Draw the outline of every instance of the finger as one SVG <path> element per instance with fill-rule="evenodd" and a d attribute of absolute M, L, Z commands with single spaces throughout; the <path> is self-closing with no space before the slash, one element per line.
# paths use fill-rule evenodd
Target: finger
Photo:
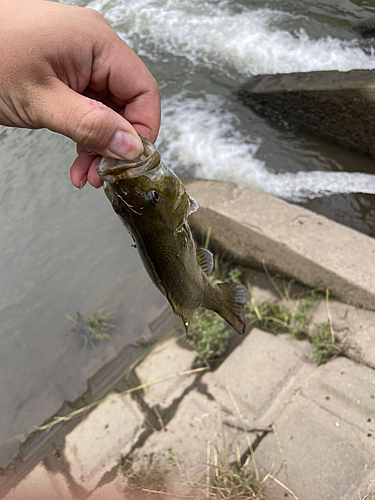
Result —
<path fill-rule="evenodd" d="M 123 114 L 125 119 L 132 124 L 138 133 L 153 142 L 156 140 L 160 124 L 160 93 L 157 83 L 145 65 L 133 51 L 117 36 L 111 45 L 105 44 L 100 53 L 96 55 L 95 68 L 91 76 L 90 86 L 98 92 L 108 89 L 111 100 L 115 106 L 124 106 Z"/>
<path fill-rule="evenodd" d="M 100 157 L 96 157 L 91 163 L 88 171 L 87 178 L 88 181 L 90 185 L 97 189 L 101 187 L 103 185 L 103 181 L 102 180 L 97 173 L 96 168 L 99 163 L 101 158 Z"/>
<path fill-rule="evenodd" d="M 81 189 L 86 184 L 87 180 L 87 174 L 92 160 L 89 159 L 86 152 L 81 152 L 78 156 L 74 161 L 71 167 L 70 172 L 70 178 L 73 185 L 79 189 Z"/>
<path fill-rule="evenodd" d="M 56 78 L 53 88 L 46 92 L 43 101 L 44 105 L 42 109 L 36 110 L 40 119 L 41 125 L 49 129 L 67 136 L 77 143 L 83 145 L 87 151 L 94 151 L 101 155 L 117 159 L 133 160 L 139 157 L 143 150 L 142 143 L 137 133 L 130 123 L 119 114 L 102 103 L 78 94 Z"/>
<path fill-rule="evenodd" d="M 92 156 L 88 155 L 86 149 L 80 152 L 70 168 L 70 179 L 73 185 L 79 189 L 83 188 L 87 181 L 87 175 L 91 165 L 92 161 Z"/>
<path fill-rule="evenodd" d="M 127 104 L 124 111 L 124 116 L 127 121 L 130 122 L 139 135 L 147 139 L 153 143 L 156 141 L 158 134 L 160 122 L 160 98 L 159 94 L 144 94 L 137 99 Z M 156 108 L 159 112 L 155 112 Z"/>

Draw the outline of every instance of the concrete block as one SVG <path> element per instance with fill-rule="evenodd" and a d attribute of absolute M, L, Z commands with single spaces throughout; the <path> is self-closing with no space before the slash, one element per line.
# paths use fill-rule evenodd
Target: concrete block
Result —
<path fill-rule="evenodd" d="M 375 240 L 367 236 L 300 207 L 288 203 L 256 190 L 224 182 L 196 180 L 186 180 L 188 191 L 197 201 L 200 207 L 188 220 L 194 234 L 206 234 L 207 227 L 212 228 L 211 239 L 212 248 L 217 248 L 244 264 L 262 267 L 265 263 L 268 268 L 293 278 L 314 288 L 327 287 L 338 297 L 345 302 L 375 310 Z"/>
<path fill-rule="evenodd" d="M 179 340 L 175 338 L 171 338 L 156 347 L 136 368 L 136 373 L 142 384 L 167 377 L 177 373 L 190 370 L 195 358 L 195 351 L 179 346 Z M 157 405 L 162 408 L 168 407 L 173 400 L 181 396 L 184 391 L 193 381 L 193 376 L 184 376 L 173 379 L 145 388 L 143 394 L 143 398 L 150 407 Z"/>
<path fill-rule="evenodd" d="M 135 401 L 130 396 L 110 395 L 106 401 L 101 404 L 94 410 L 71 432 L 66 437 L 63 453 L 70 466 L 70 472 L 76 482 L 86 490 L 93 490 L 103 475 L 117 465 L 117 457 L 128 453 L 140 434 L 144 418 Z"/>
<path fill-rule="evenodd" d="M 375 87 L 374 83 L 375 75 L 375 70 L 354 70 L 349 72 L 327 71 L 256 76 L 250 79 L 236 92 L 239 98 L 247 105 L 253 107 L 256 111 L 266 114 L 279 121 L 285 120 L 319 134 L 344 145 L 375 156 Z"/>
<path fill-rule="evenodd" d="M 300 392 L 302 396 L 314 402 L 321 408 L 337 418 L 337 422 L 345 422 L 353 428 L 347 438 L 352 436 L 354 445 L 366 451 L 375 458 L 375 374 L 373 369 L 357 364 L 346 358 L 336 358 L 313 371 L 301 387 Z"/>
<path fill-rule="evenodd" d="M 144 467 L 148 468 L 154 466 L 163 469 L 167 466 L 174 469 L 175 475 L 175 482 L 185 483 L 204 482 L 207 456 L 207 442 L 216 439 L 216 435 L 220 435 L 220 417 L 219 404 L 194 390 L 185 396 L 178 407 L 175 414 L 163 431 L 151 435 L 142 448 L 135 450 L 134 455 L 134 462 L 139 468 Z"/>
<path fill-rule="evenodd" d="M 69 490 L 68 485 L 63 475 L 49 472 L 40 462 L 19 484 L 4 497 L 4 500 L 74 500 Z"/>
<path fill-rule="evenodd" d="M 303 382 L 298 392 L 275 422 L 277 436 L 269 434 L 262 441 L 256 451 L 256 457 L 264 475 L 268 472 L 275 474 L 281 466 L 278 478 L 300 498 L 307 500 L 319 498 L 333 498 L 337 500 L 353 500 L 370 472 L 375 468 L 375 382 L 374 371 L 345 358 L 337 358 L 314 369 Z M 279 498 L 280 488 L 272 483 L 270 498 Z"/>
<path fill-rule="evenodd" d="M 364 475 L 375 466 L 374 456 L 364 450 L 358 440 L 360 434 L 358 430 L 341 418 L 298 393 L 275 423 L 277 435 L 269 434 L 264 438 L 256 450 L 256 458 L 262 477 L 271 472 L 280 481 L 294 492 L 297 497 L 304 500 L 328 499 L 341 500 L 351 500 L 358 488 Z M 278 500 L 286 492 L 269 480 L 268 496 L 270 500 Z"/>
<path fill-rule="evenodd" d="M 214 372 L 205 374 L 202 380 L 210 394 L 219 402 L 233 409 L 233 404 L 228 394 L 227 386 L 230 388 L 243 416 L 249 423 L 250 428 L 253 424 L 265 426 L 270 425 L 290 400 L 295 392 L 315 367 L 311 364 L 307 364 L 304 360 L 308 357 L 311 347 L 307 342 L 296 341 L 291 339 L 288 335 L 273 335 L 254 328 L 240 346 L 236 348 L 220 367 Z M 232 415 L 238 419 L 235 411 Z"/>
<path fill-rule="evenodd" d="M 229 460 L 234 460 L 248 448 L 247 437 L 241 428 L 242 424 L 235 406 L 226 389 L 227 383 L 232 391 L 246 428 L 272 423 L 272 411 L 278 415 L 291 398 L 297 382 L 302 382 L 313 365 L 305 363 L 302 359 L 308 347 L 306 343 L 288 340 L 287 336 L 276 336 L 254 329 L 241 345 L 237 347 L 216 371 L 203 376 L 198 387 L 186 395 L 179 405 L 175 413 L 163 431 L 152 434 L 141 449 L 134 450 L 134 464 L 146 467 L 156 463 L 163 467 L 176 458 L 185 477 L 179 479 L 188 483 L 203 482 L 206 471 L 207 455 L 207 446 L 212 451 L 215 446 L 222 456 L 226 455 Z M 259 433 L 251 433 L 247 434 L 253 443 Z M 267 414 L 263 420 L 259 418 Z"/>

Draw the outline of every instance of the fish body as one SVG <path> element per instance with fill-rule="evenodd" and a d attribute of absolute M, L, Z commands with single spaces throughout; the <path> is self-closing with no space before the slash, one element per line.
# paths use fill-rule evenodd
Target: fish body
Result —
<path fill-rule="evenodd" d="M 232 283 L 214 284 L 205 274 L 213 269 L 213 259 L 210 251 L 196 248 L 187 220 L 188 216 L 198 208 L 197 204 L 189 195 L 179 177 L 165 166 L 154 146 L 143 138 L 145 153 L 137 162 L 129 163 L 103 158 L 97 169 L 98 173 L 105 182 L 104 189 L 115 211 L 132 236 L 143 263 L 150 277 L 159 290 L 166 296 L 175 314 L 181 317 L 187 333 L 193 312 L 201 306 L 215 311 L 225 319 L 240 333 L 244 333 L 245 325 L 243 314 L 243 306 L 248 300 L 248 292 L 243 285 Z"/>

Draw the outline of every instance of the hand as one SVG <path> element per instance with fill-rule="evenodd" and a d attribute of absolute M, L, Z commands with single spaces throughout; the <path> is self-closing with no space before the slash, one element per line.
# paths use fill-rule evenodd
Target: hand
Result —
<path fill-rule="evenodd" d="M 138 133 L 152 142 L 156 140 L 160 123 L 160 96 L 157 84 L 147 68 L 131 49 L 118 37 L 101 15 L 94 10 L 40 0 L 0 0 L 0 44 L 2 51 L 0 66 L 0 125 L 31 128 L 46 128 L 64 135 L 76 142 L 78 155 L 71 168 L 71 180 L 74 186 L 82 188 L 87 181 L 94 187 L 99 187 L 103 184 L 95 171 L 101 155 L 130 160 L 137 158 L 143 150 Z"/>

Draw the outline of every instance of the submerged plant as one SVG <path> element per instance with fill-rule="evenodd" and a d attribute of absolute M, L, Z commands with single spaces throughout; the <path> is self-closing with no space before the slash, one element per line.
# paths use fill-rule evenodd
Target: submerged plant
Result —
<path fill-rule="evenodd" d="M 77 318 L 75 319 L 68 315 L 66 316 L 72 324 L 72 332 L 83 342 L 84 346 L 90 345 L 94 346 L 96 342 L 101 342 L 110 339 L 109 331 L 116 326 L 109 321 L 113 317 L 113 313 L 109 312 L 105 312 L 105 308 L 99 308 L 90 316 L 86 316 L 78 312 L 77 313 Z"/>

